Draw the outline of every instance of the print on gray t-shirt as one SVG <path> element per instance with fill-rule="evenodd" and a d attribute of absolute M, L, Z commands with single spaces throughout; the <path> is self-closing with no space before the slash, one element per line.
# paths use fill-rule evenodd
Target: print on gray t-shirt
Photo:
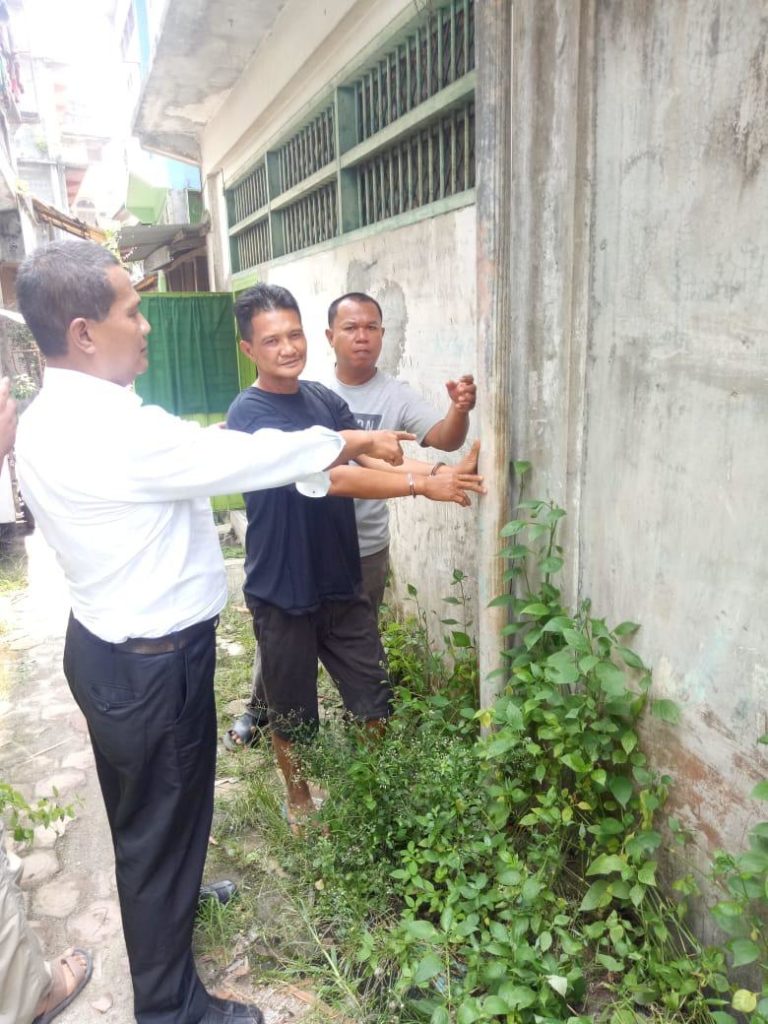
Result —
<path fill-rule="evenodd" d="M 360 428 L 368 430 L 399 430 L 415 433 L 419 444 L 432 427 L 443 418 L 442 414 L 405 382 L 397 380 L 378 369 L 373 378 L 362 385 L 352 386 L 341 383 L 334 375 L 327 385 L 346 401 Z M 355 512 L 361 556 L 371 555 L 385 548 L 389 542 L 389 515 L 386 500 L 355 499 Z"/>

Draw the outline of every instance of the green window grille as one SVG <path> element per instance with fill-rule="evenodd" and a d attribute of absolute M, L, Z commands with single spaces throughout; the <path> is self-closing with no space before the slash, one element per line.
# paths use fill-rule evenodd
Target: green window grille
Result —
<path fill-rule="evenodd" d="M 357 169 L 357 187 L 362 226 L 366 226 L 454 195 L 474 186 L 474 103 L 469 103 L 464 107 L 453 111 L 439 121 L 413 134 L 361 164 Z"/>
<path fill-rule="evenodd" d="M 284 252 L 289 253 L 329 240 L 338 234 L 337 198 L 337 187 L 334 181 L 280 210 L 284 243 Z"/>
<path fill-rule="evenodd" d="M 474 0 L 460 0 L 438 10 L 380 59 L 355 82 L 355 89 L 358 141 L 365 140 L 474 69 Z"/>
<path fill-rule="evenodd" d="M 269 219 L 265 217 L 246 228 L 235 236 L 235 242 L 238 267 L 245 267 L 254 266 L 270 260 L 272 253 Z"/>
<path fill-rule="evenodd" d="M 318 102 L 226 190 L 233 273 L 237 274 L 273 260 L 415 211 L 444 211 L 474 202 L 475 172 L 475 0 L 434 2 L 409 21 L 402 17 L 394 34 L 380 46 L 373 44 L 345 80 L 318 97 Z"/>
<path fill-rule="evenodd" d="M 331 162 L 335 159 L 334 122 L 334 106 L 329 106 L 278 149 L 279 184 L 280 191 L 287 191 Z"/>
<path fill-rule="evenodd" d="M 241 221 L 267 205 L 268 199 L 266 169 L 263 161 L 238 184 L 231 190 L 231 210 L 233 222 Z"/>

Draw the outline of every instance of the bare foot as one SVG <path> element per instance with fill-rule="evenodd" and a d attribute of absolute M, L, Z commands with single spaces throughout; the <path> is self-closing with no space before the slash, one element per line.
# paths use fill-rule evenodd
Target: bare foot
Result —
<path fill-rule="evenodd" d="M 50 990 L 37 1006 L 33 1024 L 47 1024 L 72 1002 L 90 979 L 93 967 L 91 954 L 85 950 L 70 948 L 54 960 L 49 962 L 52 978 Z"/>
<path fill-rule="evenodd" d="M 293 837 L 304 838 L 307 825 L 311 825 L 325 836 L 329 836 L 329 830 L 326 824 L 318 824 L 317 817 L 318 804 L 312 801 L 308 804 L 292 805 L 288 803 L 284 804 L 283 812 Z"/>

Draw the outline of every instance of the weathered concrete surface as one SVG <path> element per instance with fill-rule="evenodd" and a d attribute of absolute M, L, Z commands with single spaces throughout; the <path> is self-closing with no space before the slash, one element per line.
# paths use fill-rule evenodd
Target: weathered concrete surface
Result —
<path fill-rule="evenodd" d="M 768 9 L 764 3 L 724 1 L 704 4 L 633 4 L 598 8 L 595 159 L 596 181 L 592 246 L 594 299 L 587 385 L 586 448 L 582 505 L 582 584 L 600 603 L 644 623 L 639 643 L 654 665 L 657 694 L 674 696 L 684 707 L 684 722 L 675 735 L 649 735 L 658 762 L 679 780 L 674 802 L 705 847 L 739 848 L 760 809 L 746 798 L 753 784 L 768 772 L 768 759 L 755 742 L 767 730 L 768 626 L 764 612 L 768 575 L 768 539 L 765 528 L 768 499 L 768 324 Z"/>
<path fill-rule="evenodd" d="M 285 6 L 285 0 L 217 0 L 168 0 L 159 33 L 151 69 L 143 88 L 135 118 L 134 130 L 145 147 L 196 163 L 200 161 L 199 135 L 211 116 L 223 103 L 260 43 L 269 34 L 279 10 Z"/>
<path fill-rule="evenodd" d="M 503 561 L 498 558 L 500 532 L 512 515 L 510 452 L 513 448 L 509 396 L 512 367 L 509 326 L 511 311 L 511 276 L 506 272 L 510 259 L 510 236 L 511 134 L 509 130 L 512 92 L 507 58 L 513 23 L 512 7 L 504 0 L 488 0 L 475 8 L 475 41 L 478 76 L 475 107 L 477 206 L 476 258 L 477 324 L 476 344 L 477 384 L 481 398 L 476 416 L 476 429 L 483 442 L 481 469 L 487 481 L 488 496 L 479 502 L 477 522 L 477 592 L 479 606 L 485 610 L 478 620 L 478 669 L 480 705 L 492 706 L 504 665 L 498 641 L 508 620 L 509 608 L 492 604 L 494 599 L 506 591 Z"/>
<path fill-rule="evenodd" d="M 524 444 L 515 457 L 531 457 L 538 468 L 535 491 L 558 498 L 570 512 L 571 593 L 592 596 L 597 614 L 643 623 L 637 646 L 654 668 L 655 694 L 676 699 L 683 708 L 682 726 L 647 730 L 656 764 L 675 777 L 673 806 L 695 835 L 704 861 L 715 847 L 739 849 L 761 809 L 747 798 L 751 787 L 768 772 L 768 759 L 755 742 L 766 730 L 768 540 L 764 529 L 768 494 L 768 268 L 765 253 L 768 230 L 768 22 L 766 4 L 743 0 L 667 3 L 646 0 L 525 3 L 515 3 L 513 146 L 513 335 L 522 373 L 512 386 Z"/>

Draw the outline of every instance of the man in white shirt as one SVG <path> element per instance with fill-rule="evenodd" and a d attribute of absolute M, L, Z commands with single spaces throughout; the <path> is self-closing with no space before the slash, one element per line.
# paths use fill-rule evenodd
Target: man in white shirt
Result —
<path fill-rule="evenodd" d="M 148 367 L 148 324 L 139 311 L 140 298 L 127 273 L 107 250 L 91 242 L 68 240 L 39 248 L 22 264 L 17 281 L 18 303 L 47 363 L 43 389 L 20 421 L 16 446 L 18 476 L 24 497 L 64 570 L 73 604 L 65 645 L 64 668 L 71 690 L 87 720 L 115 850 L 116 874 L 138 1024 L 241 1024 L 264 1021 L 259 1008 L 210 996 L 197 974 L 190 946 L 212 816 L 216 734 L 213 688 L 216 622 L 227 596 L 226 576 L 208 496 L 275 487 L 313 477 L 340 461 L 366 454 L 401 463 L 398 434 L 312 428 L 289 434 L 267 429 L 250 435 L 191 424 L 142 402 L 128 387 Z"/>

